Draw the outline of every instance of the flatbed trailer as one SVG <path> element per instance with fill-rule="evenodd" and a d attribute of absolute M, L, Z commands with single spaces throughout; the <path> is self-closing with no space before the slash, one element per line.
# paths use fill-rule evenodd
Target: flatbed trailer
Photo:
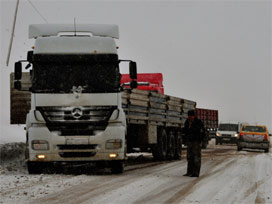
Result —
<path fill-rule="evenodd" d="M 128 152 L 133 151 L 133 148 L 139 148 L 142 150 L 150 150 L 155 158 L 160 160 L 171 159 L 180 159 L 181 155 L 182 139 L 182 129 L 187 118 L 188 110 L 195 109 L 196 102 L 180 98 L 162 94 L 152 91 L 134 89 L 132 90 L 125 90 L 122 94 L 122 104 L 126 115 L 128 128 L 127 140 Z"/>

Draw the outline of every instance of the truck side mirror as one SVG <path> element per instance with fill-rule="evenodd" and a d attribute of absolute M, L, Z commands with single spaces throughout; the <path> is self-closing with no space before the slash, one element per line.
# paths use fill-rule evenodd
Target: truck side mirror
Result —
<path fill-rule="evenodd" d="M 17 80 L 21 80 L 22 76 L 22 66 L 21 62 L 16 62 L 15 65 L 15 74 L 14 79 Z"/>
<path fill-rule="evenodd" d="M 131 80 L 132 79 L 137 79 L 137 67 L 136 62 L 130 61 L 129 66 L 129 71 Z"/>
<path fill-rule="evenodd" d="M 134 89 L 138 87 L 137 81 L 133 80 L 130 82 L 130 85 L 131 89 Z"/>
<path fill-rule="evenodd" d="M 34 62 L 33 61 L 33 51 L 28 51 L 27 56 L 27 61 L 30 63 Z"/>
<path fill-rule="evenodd" d="M 15 81 L 14 84 L 14 89 L 21 90 L 21 82 L 19 81 Z"/>

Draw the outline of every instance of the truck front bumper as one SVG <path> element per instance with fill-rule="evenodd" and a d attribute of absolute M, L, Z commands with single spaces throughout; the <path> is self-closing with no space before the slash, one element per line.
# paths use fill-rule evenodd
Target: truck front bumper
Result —
<path fill-rule="evenodd" d="M 216 137 L 216 143 L 223 143 L 232 144 L 236 144 L 237 142 L 237 138 L 235 137 L 225 137 L 219 136 L 221 137 L 217 136 Z"/>
<path fill-rule="evenodd" d="M 40 162 L 61 162 L 92 161 L 105 161 L 126 160 L 125 152 L 126 147 L 125 140 L 125 127 L 120 125 L 109 125 L 106 130 L 93 136 L 61 136 L 55 135 L 50 132 L 47 127 L 31 127 L 28 131 L 28 148 L 27 146 L 28 155 L 27 162 L 31 161 Z M 47 141 L 49 145 L 48 150 L 34 150 L 32 143 L 33 140 Z M 112 149 L 106 149 L 106 140 L 121 140 L 122 142 L 120 148 Z M 74 144 L 69 143 L 74 140 Z"/>

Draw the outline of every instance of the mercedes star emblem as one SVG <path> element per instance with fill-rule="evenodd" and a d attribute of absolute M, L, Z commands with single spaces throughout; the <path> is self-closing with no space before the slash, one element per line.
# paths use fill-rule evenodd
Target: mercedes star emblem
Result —
<path fill-rule="evenodd" d="M 77 107 L 78 108 L 74 108 L 71 112 L 73 117 L 77 119 L 79 119 L 81 116 L 82 118 L 83 112 L 81 109 Z"/>

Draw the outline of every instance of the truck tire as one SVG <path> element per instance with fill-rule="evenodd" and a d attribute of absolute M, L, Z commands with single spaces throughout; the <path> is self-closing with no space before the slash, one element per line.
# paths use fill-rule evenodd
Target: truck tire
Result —
<path fill-rule="evenodd" d="M 242 150 L 242 146 L 241 148 L 238 144 L 237 147 L 237 151 L 241 151 Z"/>
<path fill-rule="evenodd" d="M 175 154 L 174 159 L 180 160 L 182 155 L 182 143 L 183 143 L 181 134 L 179 131 L 176 135 L 175 140 L 176 141 Z"/>
<path fill-rule="evenodd" d="M 167 158 L 170 160 L 174 159 L 175 156 L 176 146 L 175 136 L 174 136 L 173 132 L 171 132 L 169 133 L 168 142 L 168 147 Z"/>
<path fill-rule="evenodd" d="M 111 165 L 111 172 L 114 174 L 120 174 L 124 172 L 124 162 L 122 161 L 113 161 Z"/>
<path fill-rule="evenodd" d="M 269 152 L 269 148 L 268 148 L 264 150 L 266 154 L 267 153 Z"/>
<path fill-rule="evenodd" d="M 211 140 L 210 133 L 210 132 L 206 130 L 205 132 L 205 136 L 203 140 L 205 142 L 202 142 L 202 149 L 206 149 L 209 143 L 210 138 Z"/>
<path fill-rule="evenodd" d="M 167 134 L 165 129 L 162 128 L 158 130 L 157 140 L 157 144 L 152 147 L 152 151 L 153 157 L 157 160 L 165 160 L 167 155 L 168 144 L 167 139 Z"/>
<path fill-rule="evenodd" d="M 27 162 L 27 169 L 30 175 L 31 174 L 41 174 L 43 171 L 43 165 L 41 163 L 37 162 Z"/>
<path fill-rule="evenodd" d="M 202 149 L 206 149 L 208 144 L 208 142 L 206 141 L 202 143 Z"/>

